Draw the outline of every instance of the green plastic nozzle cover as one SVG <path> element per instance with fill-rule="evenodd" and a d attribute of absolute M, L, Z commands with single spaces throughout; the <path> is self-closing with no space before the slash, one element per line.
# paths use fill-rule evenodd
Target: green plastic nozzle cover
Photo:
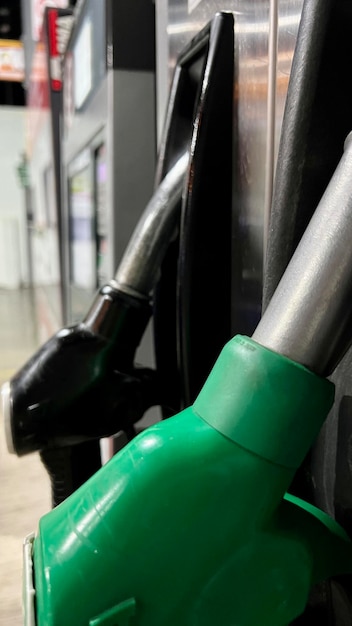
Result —
<path fill-rule="evenodd" d="M 285 626 L 304 610 L 310 588 L 316 582 L 333 575 L 352 571 L 352 547 L 347 537 L 337 524 L 322 512 L 286 494 L 294 473 L 317 434 L 333 402 L 334 388 L 332 384 L 293 362 L 260 346 L 248 338 L 237 336 L 226 345 L 194 405 L 176 416 L 150 427 L 130 443 L 62 504 L 42 518 L 33 545 L 36 614 L 37 626 L 234 626 Z"/>

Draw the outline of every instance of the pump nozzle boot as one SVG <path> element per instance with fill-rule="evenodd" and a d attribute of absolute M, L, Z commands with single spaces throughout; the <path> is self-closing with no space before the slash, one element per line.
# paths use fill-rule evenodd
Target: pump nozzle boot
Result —
<path fill-rule="evenodd" d="M 106 285 L 99 292 L 88 314 L 82 323 L 61 330 L 46 343 L 39 350 L 11 380 L 3 396 L 8 448 L 18 455 L 22 455 L 45 448 L 72 445 L 87 440 L 114 434 L 141 417 L 151 401 L 145 381 L 149 376 L 149 371 L 136 369 L 133 362 L 136 350 L 150 317 L 150 306 L 147 302 L 122 293 L 110 285 Z"/>
<path fill-rule="evenodd" d="M 310 587 L 316 581 L 329 575 L 352 570 L 352 546 L 331 521 L 329 530 L 323 514 L 311 515 L 292 501 L 282 500 L 295 472 L 333 403 L 334 385 L 299 365 L 242 337 L 237 337 L 226 345 L 194 405 L 178 415 L 151 427 L 131 442 L 60 506 L 41 519 L 38 533 L 31 545 L 35 584 L 35 606 L 37 626 L 124 624 L 134 626 L 229 626 L 234 623 L 246 626 L 284 626 L 303 611 Z"/>

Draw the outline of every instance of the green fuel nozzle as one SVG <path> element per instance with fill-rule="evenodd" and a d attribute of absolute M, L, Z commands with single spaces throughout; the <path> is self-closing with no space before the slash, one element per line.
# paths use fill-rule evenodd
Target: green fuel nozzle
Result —
<path fill-rule="evenodd" d="M 338 361 L 345 349 L 340 340 L 347 323 L 346 308 L 351 299 L 352 249 L 352 193 L 351 189 L 352 145 L 348 140 L 343 157 L 280 284 L 252 339 L 236 335 L 224 348 L 194 404 L 176 416 L 155 425 L 140 434 L 62 504 L 41 519 L 37 534 L 26 545 L 27 580 L 33 568 L 35 590 L 28 582 L 26 623 L 41 626 L 110 626 L 285 626 L 303 611 L 312 585 L 333 575 L 352 572 L 352 542 L 332 519 L 316 508 L 287 494 L 292 478 L 317 435 L 334 401 L 334 386 L 325 378 L 332 364 Z"/>
<path fill-rule="evenodd" d="M 262 625 L 283 626 L 304 610 L 311 584 L 330 575 L 352 570 L 352 546 L 329 519 L 319 512 L 309 513 L 303 503 L 284 498 L 295 471 L 316 435 L 333 401 L 333 385 L 302 367 L 239 335 L 226 345 L 194 405 L 183 412 L 148 429 L 129 444 L 83 486 L 52 512 L 42 518 L 33 551 L 38 625 L 128 624 L 141 626 L 190 625 L 199 626 Z M 104 621 L 109 610 L 115 620 Z M 130 611 L 128 619 L 123 616 L 126 610 Z"/>

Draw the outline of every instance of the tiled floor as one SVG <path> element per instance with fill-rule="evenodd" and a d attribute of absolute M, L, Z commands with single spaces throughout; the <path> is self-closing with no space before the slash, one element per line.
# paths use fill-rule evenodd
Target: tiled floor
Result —
<path fill-rule="evenodd" d="M 22 543 L 25 536 L 36 529 L 39 518 L 50 509 L 50 489 L 48 477 L 37 454 L 19 458 L 8 453 L 5 445 L 3 419 L 0 412 L 0 626 L 21 626 L 23 622 L 22 615 Z M 33 293 L 29 288 L 17 291 L 0 290 L 0 384 L 8 380 L 46 338 L 56 330 L 57 323 L 43 292 Z"/>

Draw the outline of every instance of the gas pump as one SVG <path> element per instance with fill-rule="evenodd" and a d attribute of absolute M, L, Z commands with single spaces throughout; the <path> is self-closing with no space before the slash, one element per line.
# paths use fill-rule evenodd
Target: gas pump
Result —
<path fill-rule="evenodd" d="M 25 545 L 26 615 L 27 624 L 56 624 L 67 623 L 155 625 L 169 624 L 270 625 L 284 626 L 302 614 L 313 585 L 331 576 L 352 573 L 352 552 L 349 538 L 330 516 L 295 495 L 288 494 L 298 469 L 314 443 L 334 400 L 334 387 L 327 379 L 342 361 L 349 342 L 351 256 L 349 242 L 351 235 L 351 138 L 347 138 L 345 152 L 280 283 L 264 303 L 269 304 L 252 337 L 237 334 L 225 346 L 203 387 L 193 374 L 197 355 L 188 345 L 187 323 L 180 315 L 178 329 L 183 354 L 193 378 L 181 380 L 183 412 L 150 428 L 134 439 L 103 468 L 56 509 L 42 519 L 37 534 L 28 538 Z M 208 335 L 212 334 L 211 314 L 204 325 L 203 343 L 198 337 L 198 349 L 207 354 Z M 183 210 L 180 227 L 191 241 L 192 217 Z M 187 299 L 180 286 L 177 303 L 181 312 L 192 310 Z M 172 383 L 164 390 L 171 403 L 179 395 Z M 198 293 L 198 310 L 208 313 L 203 292 Z M 188 249 L 178 265 L 179 276 L 185 275 Z M 118 279 L 114 287 L 135 285 Z M 147 385 L 150 392 L 153 383 L 147 372 Z M 129 270 L 134 268 L 133 255 L 129 257 Z M 163 357 L 160 341 L 159 364 Z M 190 150 L 191 174 L 193 154 Z"/>
<path fill-rule="evenodd" d="M 193 406 L 141 433 L 67 500 L 41 519 L 37 534 L 28 538 L 25 547 L 26 558 L 28 623 L 50 625 L 67 623 L 99 625 L 109 623 L 143 625 L 181 624 L 227 626 L 231 624 L 285 626 L 303 612 L 312 585 L 332 575 L 352 573 L 352 545 L 347 535 L 330 517 L 306 502 L 287 494 L 294 475 L 316 437 L 334 401 L 334 385 L 326 379 L 331 361 L 337 363 L 343 355 L 339 339 L 347 327 L 346 305 L 350 306 L 352 253 L 349 243 L 352 227 L 352 195 L 351 190 L 352 138 L 349 134 L 342 159 L 278 287 L 252 338 L 237 335 L 226 344 Z M 29 572 L 34 571 L 34 586 Z"/>

